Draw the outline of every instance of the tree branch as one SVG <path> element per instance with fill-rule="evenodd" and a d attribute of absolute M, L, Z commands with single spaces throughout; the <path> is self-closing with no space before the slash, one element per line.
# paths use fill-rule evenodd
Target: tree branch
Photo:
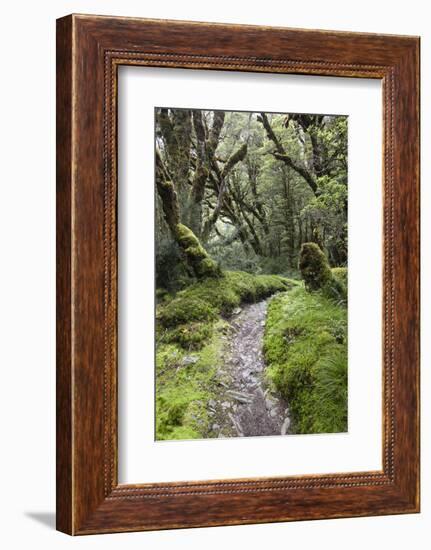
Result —
<path fill-rule="evenodd" d="M 283 161 L 287 166 L 291 168 L 300 175 L 304 178 L 309 185 L 315 195 L 317 192 L 317 184 L 315 178 L 307 170 L 296 163 L 287 155 L 274 152 L 273 155 L 276 159 Z"/>
<path fill-rule="evenodd" d="M 247 153 L 247 145 L 245 142 L 235 153 L 234 152 L 225 164 L 221 173 L 219 173 L 219 177 L 218 196 L 216 205 L 211 215 L 205 223 L 203 231 L 203 239 L 206 240 L 209 236 L 210 232 L 217 221 L 223 204 L 226 187 L 226 177 L 236 164 L 242 161 L 245 157 Z"/>
<path fill-rule="evenodd" d="M 312 190 L 315 195 L 317 191 L 317 184 L 313 175 L 306 169 L 295 162 L 286 152 L 284 148 L 274 132 L 265 113 L 261 113 L 257 120 L 262 123 L 269 139 L 273 142 L 276 148 L 276 152 L 272 153 L 275 158 L 282 161 L 304 178 Z"/>
<path fill-rule="evenodd" d="M 233 153 L 224 166 L 221 173 L 221 177 L 223 180 L 226 176 L 238 162 L 241 162 L 245 157 L 247 153 L 247 143 L 245 143 L 234 153 Z"/>

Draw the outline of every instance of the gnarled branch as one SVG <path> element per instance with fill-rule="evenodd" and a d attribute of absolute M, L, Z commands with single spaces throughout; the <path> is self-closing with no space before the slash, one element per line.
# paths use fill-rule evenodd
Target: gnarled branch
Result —
<path fill-rule="evenodd" d="M 318 187 L 315 178 L 307 169 L 301 166 L 292 159 L 287 153 L 273 130 L 265 113 L 261 113 L 257 120 L 262 123 L 269 139 L 274 143 L 276 150 L 273 154 L 275 158 L 284 162 L 287 166 L 291 168 L 301 176 L 302 176 L 316 195 Z"/>

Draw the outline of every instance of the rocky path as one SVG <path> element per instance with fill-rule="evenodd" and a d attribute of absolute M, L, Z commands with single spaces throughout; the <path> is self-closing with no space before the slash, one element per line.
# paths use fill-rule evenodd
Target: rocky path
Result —
<path fill-rule="evenodd" d="M 217 381 L 219 390 L 217 398 L 209 401 L 209 412 L 212 419 L 210 437 L 231 437 L 285 435 L 289 432 L 290 421 L 287 403 L 279 396 L 270 393 L 265 384 L 264 375 L 265 366 L 262 349 L 263 339 L 268 299 L 255 304 L 250 304 L 236 310 L 230 321 L 231 328 L 226 336 L 226 344 L 227 358 L 223 365 L 219 368 Z"/>

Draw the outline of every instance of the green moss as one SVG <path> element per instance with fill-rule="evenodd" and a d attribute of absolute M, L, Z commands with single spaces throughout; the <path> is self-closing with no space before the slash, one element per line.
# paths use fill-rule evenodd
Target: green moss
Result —
<path fill-rule="evenodd" d="M 209 419 L 207 411 L 207 404 L 215 383 L 214 379 L 220 358 L 222 344 L 221 337 L 223 326 L 223 322 L 219 322 L 214 325 L 213 335 L 202 349 L 190 355 L 178 346 L 171 344 L 161 344 L 157 345 L 156 364 L 157 373 L 156 382 L 156 440 L 173 439 L 193 439 L 202 437 L 209 432 Z"/>
<path fill-rule="evenodd" d="M 221 271 L 218 265 L 215 261 L 208 257 L 203 257 L 197 264 L 196 268 L 199 278 L 220 277 L 221 275 Z"/>
<path fill-rule="evenodd" d="M 199 436 L 199 431 L 198 431 L 190 427 L 180 425 L 182 426 L 174 426 L 169 433 L 169 440 L 184 440 L 197 439 L 201 436 Z M 161 436 L 157 439 L 163 439 Z"/>
<path fill-rule="evenodd" d="M 301 248 L 299 262 L 299 266 L 306 289 L 311 292 L 316 291 L 321 291 L 325 296 L 338 302 L 345 303 L 347 299 L 347 288 L 340 275 L 334 275 L 329 265 L 325 255 L 316 243 L 304 243 Z"/>
<path fill-rule="evenodd" d="M 174 327 L 188 322 L 208 320 L 212 320 L 216 318 L 216 310 L 208 302 L 193 296 L 189 296 L 185 295 L 174 299 L 164 306 L 159 308 L 156 314 L 156 319 L 163 327 Z"/>
<path fill-rule="evenodd" d="M 222 277 L 215 279 L 211 278 L 200 281 L 177 293 L 176 297 L 169 302 L 160 305 L 157 311 L 157 321 L 165 327 L 172 327 L 195 321 L 207 321 L 214 320 L 218 314 L 228 315 L 243 302 L 254 302 L 269 296 L 277 292 L 286 290 L 296 283 L 282 277 L 274 275 L 262 275 L 256 276 L 243 272 L 225 272 Z"/>
<path fill-rule="evenodd" d="M 182 224 L 177 224 L 178 239 L 180 244 L 184 249 L 196 247 L 197 249 L 200 245 L 199 241 L 190 228 Z"/>
<path fill-rule="evenodd" d="M 332 277 L 330 268 L 326 257 L 317 244 L 311 242 L 309 243 L 304 243 L 301 248 L 299 262 L 299 268 L 307 289 L 313 291 L 322 289 Z"/>
<path fill-rule="evenodd" d="M 182 348 L 192 350 L 200 350 L 212 335 L 212 323 L 207 323 L 201 322 L 199 323 L 191 323 L 180 325 L 174 329 L 169 331 L 162 337 L 164 342 L 179 344 Z"/>
<path fill-rule="evenodd" d="M 319 292 L 310 293 L 299 287 L 288 293 L 284 293 L 274 298 L 269 305 L 264 338 L 264 354 L 268 365 L 267 376 L 271 384 L 286 397 L 293 417 L 293 429 L 298 433 L 326 433 L 347 431 L 347 310 Z"/>
<path fill-rule="evenodd" d="M 191 266 L 197 278 L 199 279 L 215 277 L 216 278 L 222 275 L 220 268 L 216 262 L 210 258 L 208 254 L 202 246 L 199 240 L 190 228 L 182 224 L 176 224 L 176 230 L 177 240 L 180 248 L 186 258 L 187 263 Z"/>

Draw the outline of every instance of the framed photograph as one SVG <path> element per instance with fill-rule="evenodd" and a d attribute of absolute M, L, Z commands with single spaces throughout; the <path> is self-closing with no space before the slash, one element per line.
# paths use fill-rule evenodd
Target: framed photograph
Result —
<path fill-rule="evenodd" d="M 71 535 L 99 533 L 419 512 L 419 37 L 75 15 L 57 20 L 57 529 Z"/>

